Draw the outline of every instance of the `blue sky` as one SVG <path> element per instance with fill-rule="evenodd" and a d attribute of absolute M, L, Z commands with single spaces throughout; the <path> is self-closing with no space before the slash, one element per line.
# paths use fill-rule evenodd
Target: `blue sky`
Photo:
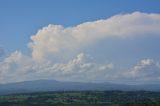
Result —
<path fill-rule="evenodd" d="M 112 63 L 116 68 L 112 70 L 137 70 L 136 65 L 141 66 L 148 64 L 152 66 L 151 70 L 155 69 L 160 71 L 159 65 L 160 59 L 160 41 L 159 43 L 160 38 L 158 28 L 156 25 L 159 26 L 160 1 L 156 0 L 89 0 L 33 0 L 25 0 L 27 1 L 17 0 L 12 1 L 10 0 L 0 0 L 0 48 L 1 62 L 0 66 L 9 61 L 10 59 L 15 62 L 20 60 L 25 57 L 26 61 L 22 66 L 25 64 L 31 63 L 35 60 L 38 65 L 37 61 L 46 60 L 54 64 L 56 62 L 65 63 L 69 66 L 71 64 L 66 62 L 73 60 L 74 65 L 74 57 L 79 56 L 75 60 L 80 58 L 82 62 L 84 58 L 88 58 L 87 54 L 91 55 L 94 59 L 94 63 L 102 65 L 103 68 L 105 66 L 101 64 L 108 64 L 107 67 L 110 68 Z M 86 32 L 90 35 L 93 34 L 96 38 L 88 37 L 84 39 L 80 37 L 77 37 L 77 42 L 72 42 L 69 37 L 64 41 L 65 37 L 59 38 L 52 36 L 55 31 L 58 36 L 64 36 L 61 33 L 70 34 L 75 31 L 74 28 L 77 30 L 83 30 L 78 33 L 79 36 L 83 36 L 82 32 L 88 30 L 92 30 L 92 23 L 96 25 L 96 22 L 98 23 L 95 33 L 100 34 L 98 29 L 103 29 L 103 22 L 97 22 L 98 21 L 103 19 L 104 23 L 111 21 L 115 21 L 113 24 L 117 25 L 118 20 L 114 20 L 114 15 L 119 15 L 122 28 L 128 28 L 124 25 L 132 26 L 131 21 L 139 23 L 147 27 L 140 29 L 142 31 L 131 33 L 125 32 L 130 36 L 124 39 L 121 34 L 117 34 L 121 38 L 113 36 L 114 31 L 110 34 L 114 37 L 107 38 L 111 32 L 105 32 L 107 36 L 100 38 L 96 36 L 92 32 Z M 54 76 L 54 78 L 60 80 L 64 80 L 64 77 L 60 76 Z M 127 13 L 130 18 L 125 19 L 129 21 L 125 23 L 122 22 L 124 17 L 127 17 Z M 11 70 L 20 70 L 19 63 L 15 63 L 17 68 Z M 44 42 L 43 36 L 47 36 L 48 41 Z M 9 82 L 9 80 L 5 80 L 8 77 L 4 75 L 4 82 Z M 51 39 L 57 42 L 62 42 L 60 43 L 53 43 L 49 41 Z M 95 70 L 101 68 L 99 65 L 95 65 Z M 113 26 L 113 30 L 119 30 L 118 27 Z M 64 33 L 62 29 L 69 31 L 69 33 Z M 92 79 L 86 79 L 86 81 L 96 81 Z M 17 81 L 26 80 L 28 79 L 17 79 Z M 63 26 L 63 28 L 56 26 L 52 25 L 59 25 Z M 71 41 L 70 45 L 64 43 Z M 46 33 L 42 28 L 47 28 Z M 80 24 L 83 27 L 75 27 Z M 48 34 L 48 30 L 54 31 Z M 11 56 L 17 56 L 18 60 Z M 149 27 L 154 30 L 147 30 Z M 55 29 L 60 30 L 60 33 L 56 31 Z M 105 77 L 104 79 L 98 79 L 100 80 L 105 81 Z M 155 16 L 150 15 L 153 12 Z M 132 20 L 132 17 L 135 17 L 135 20 Z M 68 30 L 69 27 L 74 29 Z M 88 26 L 86 30 L 84 26 Z M 39 31 L 44 33 L 36 33 Z M 32 40 L 31 36 L 35 36 Z M 75 47 L 69 46 L 71 45 L 75 45 Z M 46 75 L 48 79 L 51 77 Z M 38 76 L 37 79 L 43 77 Z M 66 46 L 61 48 L 61 45 Z M 138 26 L 139 28 L 139 24 L 134 24 Z M 39 45 L 34 44 L 38 42 Z M 55 60 L 51 62 L 50 59 Z M 30 47 L 27 46 L 31 43 Z M 91 22 L 88 25 L 87 22 Z M 95 39 L 101 39 L 96 41 Z M 61 70 L 58 67 L 57 70 Z M 84 41 L 79 41 L 82 39 Z M 29 69 L 30 71 L 33 67 Z M 136 71 L 131 73 L 136 73 Z M 51 24 L 51 26 L 47 25 Z M 98 26 L 99 24 L 102 26 Z M 109 26 L 105 26 L 110 28 Z M 37 70 L 40 68 L 39 66 Z M 5 67 L 3 71 L 6 69 Z M 71 50 L 69 49 L 74 48 Z"/>
<path fill-rule="evenodd" d="M 1 15 L 0 20 L 0 30 L 1 28 L 0 35 L 1 39 L 0 40 L 0 47 L 1 45 L 5 49 L 7 53 L 15 50 L 21 50 L 26 53 L 28 53 L 28 49 L 26 46 L 30 39 L 30 36 L 36 33 L 38 29 L 49 24 L 58 24 L 66 26 L 73 26 L 84 22 L 107 18 L 120 13 L 127 13 L 137 11 L 145 12 L 150 13 L 159 13 L 160 11 L 160 1 L 156 0 L 136 0 L 132 1 L 128 0 L 100 0 L 102 1 L 96 0 L 66 0 L 68 1 L 62 0 L 41 0 L 37 1 L 29 0 L 25 1 L 19 0 L 9 1 L 11 0 L 2 0 L 0 4 L 0 11 Z"/>

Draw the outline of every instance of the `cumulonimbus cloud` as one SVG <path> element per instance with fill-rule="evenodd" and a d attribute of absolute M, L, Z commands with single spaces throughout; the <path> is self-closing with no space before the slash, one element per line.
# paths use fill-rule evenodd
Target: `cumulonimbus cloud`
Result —
<path fill-rule="evenodd" d="M 43 79 L 43 78 L 60 80 L 64 81 L 65 80 L 72 81 L 89 82 L 87 81 L 94 82 L 107 82 L 111 81 L 115 83 L 117 82 L 122 83 L 134 81 L 137 83 L 151 82 L 155 81 L 160 81 L 160 70 L 159 63 L 151 59 L 146 59 L 142 60 L 137 64 L 131 68 L 125 70 L 121 70 L 111 63 L 105 64 L 102 63 L 100 64 L 94 61 L 92 57 L 83 53 L 80 53 L 81 49 L 85 48 L 89 45 L 95 44 L 103 39 L 112 38 L 110 37 L 117 38 L 123 38 L 132 37 L 160 35 L 160 14 L 152 14 L 137 12 L 129 14 L 122 14 L 116 15 L 107 19 L 99 20 L 92 22 L 86 22 L 82 24 L 72 27 L 65 28 L 61 25 L 49 25 L 39 30 L 36 34 L 31 37 L 31 41 L 28 45 L 32 50 L 32 57 L 24 56 L 20 51 L 16 51 L 2 61 L 0 61 L 0 83 L 21 81 L 28 80 Z M 59 63 L 55 63 L 55 58 L 68 55 L 72 55 L 72 53 L 76 54 L 77 56 L 71 59 L 66 62 Z"/>
<path fill-rule="evenodd" d="M 160 29 L 159 31 L 160 25 L 160 14 L 152 14 L 137 12 L 133 12 L 135 13 L 127 14 L 121 14 L 113 16 L 107 19 L 99 20 L 92 22 L 86 22 L 73 27 L 64 28 L 62 25 L 53 25 L 51 24 L 41 29 L 34 35 L 31 38 L 32 41 L 29 44 L 29 46 L 32 50 L 32 55 L 34 60 L 38 61 L 42 61 L 46 59 L 48 60 L 47 56 L 48 57 L 54 56 L 52 55 L 54 54 L 59 54 L 64 52 L 64 50 L 66 54 L 69 52 L 79 52 L 78 50 L 87 46 L 90 44 L 93 44 L 103 39 L 106 39 L 110 37 L 115 37 L 124 38 L 132 36 L 160 35 Z"/>

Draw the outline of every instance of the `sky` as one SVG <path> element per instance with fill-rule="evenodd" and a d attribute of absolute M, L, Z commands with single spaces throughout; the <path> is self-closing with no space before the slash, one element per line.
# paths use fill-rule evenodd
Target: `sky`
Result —
<path fill-rule="evenodd" d="M 93 82 L 106 82 L 130 84 L 158 83 L 160 80 L 160 41 L 160 1 L 156 0 L 136 0 L 132 1 L 128 0 L 41 0 L 37 1 L 29 0 L 25 1 L 19 0 L 9 1 L 11 0 L 1 0 L 0 3 L 0 74 L 0 83 L 5 83 L 29 80 L 46 79 L 53 79 L 61 81 Z"/>

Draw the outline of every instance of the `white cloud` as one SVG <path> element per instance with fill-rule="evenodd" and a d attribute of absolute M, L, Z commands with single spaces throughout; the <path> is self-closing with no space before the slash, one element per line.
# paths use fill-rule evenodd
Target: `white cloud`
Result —
<path fill-rule="evenodd" d="M 4 49 L 0 47 L 0 58 L 4 53 Z"/>
<path fill-rule="evenodd" d="M 18 75 L 21 73 L 25 73 L 23 72 L 24 70 L 26 71 L 28 70 L 25 70 L 25 67 L 28 67 L 28 64 L 33 64 L 31 63 L 30 62 L 27 57 L 22 54 L 22 53 L 18 51 L 14 51 L 16 52 L 11 53 L 11 55 L 3 60 L 4 61 L 0 62 L 0 82 L 13 81 L 19 79 L 20 76 Z"/>
<path fill-rule="evenodd" d="M 72 60 L 67 63 L 56 63 L 56 64 L 48 62 L 49 63 L 42 63 L 44 64 L 37 63 L 33 61 L 28 57 L 25 56 L 20 52 L 17 51 L 13 53 L 7 58 L 2 62 L 0 64 L 1 69 L 0 72 L 0 82 L 12 82 L 28 80 L 39 79 L 53 79 L 65 81 L 67 80 L 70 81 L 82 81 L 80 82 L 92 81 L 92 82 L 104 80 L 104 76 L 105 77 L 110 73 L 112 73 L 113 65 L 114 64 L 98 64 L 94 62 L 92 57 L 88 55 L 82 54 L 84 53 L 79 54 L 76 58 Z"/>
<path fill-rule="evenodd" d="M 41 29 L 34 35 L 31 38 L 32 41 L 29 44 L 29 46 L 32 50 L 32 57 L 25 56 L 19 51 L 14 51 L 11 55 L 0 62 L 0 83 L 22 81 L 26 80 L 41 79 L 52 79 L 66 81 L 72 81 L 89 82 L 87 81 L 96 82 L 107 82 L 111 81 L 115 83 L 127 83 L 131 81 L 134 81 L 138 83 L 151 82 L 156 81 L 160 81 L 160 67 L 159 63 L 151 59 L 145 59 L 139 62 L 139 63 L 129 70 L 127 68 L 125 71 L 121 70 L 117 67 L 115 67 L 112 63 L 108 64 L 102 64 L 96 63 L 92 57 L 83 53 L 79 53 L 81 49 L 107 38 L 111 37 L 120 38 L 135 37 L 152 35 L 160 35 L 160 14 L 150 14 L 138 12 L 135 12 L 130 14 L 122 14 L 116 15 L 108 19 L 100 20 L 92 22 L 88 22 L 78 25 L 74 27 L 65 28 L 60 25 L 49 25 Z M 69 60 L 71 61 L 65 62 L 62 60 L 68 56 L 72 57 L 76 54 L 76 58 Z M 63 61 L 58 63 L 57 64 L 56 60 L 61 60 Z"/>
<path fill-rule="evenodd" d="M 121 83 L 132 84 L 153 83 L 158 83 L 160 80 L 160 64 L 152 59 L 146 59 L 142 60 L 136 64 L 133 68 L 125 70 L 120 70 L 116 68 L 115 67 L 112 63 L 108 64 L 99 64 L 95 62 L 93 58 L 89 55 L 86 55 L 83 53 L 78 54 L 75 58 L 71 60 L 66 63 L 54 63 L 50 62 L 44 63 L 38 63 L 34 61 L 30 58 L 26 56 L 24 56 L 21 52 L 17 51 L 13 53 L 7 58 L 4 61 L 0 62 L 0 68 L 1 66 L 0 73 L 0 83 L 13 82 L 29 80 L 44 79 L 53 79 L 61 81 L 65 81 L 92 82 L 106 82 Z"/>
<path fill-rule="evenodd" d="M 34 35 L 31 38 L 32 41 L 29 43 L 29 47 L 32 49 L 32 53 L 33 59 L 39 62 L 41 61 L 50 59 L 52 56 L 57 57 L 57 54 L 61 56 L 67 57 L 67 54 L 75 53 L 76 54 L 83 48 L 99 41 L 103 39 L 107 39 L 109 37 L 116 37 L 125 38 L 130 36 L 134 36 L 155 35 L 160 35 L 160 29 L 159 31 L 160 25 L 160 15 L 158 14 L 152 14 L 137 12 L 133 12 L 135 13 L 127 14 L 119 14 L 107 19 L 99 20 L 92 22 L 86 22 L 82 24 L 73 27 L 65 28 L 61 25 L 48 25 L 48 26 L 41 29 Z"/>
<path fill-rule="evenodd" d="M 127 77 L 132 80 L 139 83 L 156 83 L 160 81 L 160 65 L 157 61 L 156 63 L 153 59 L 145 59 L 143 60 L 142 60 L 132 68 L 130 69 L 126 75 L 126 77 Z"/>
<path fill-rule="evenodd" d="M 61 80 L 76 81 L 84 82 L 93 81 L 91 82 L 100 81 L 104 81 L 104 79 L 102 79 L 108 75 L 108 74 L 112 73 L 113 68 L 114 68 L 113 64 L 99 64 L 95 63 L 89 55 L 86 55 L 82 53 L 80 54 L 74 59 L 70 61 L 66 64 L 55 64 L 53 67 L 54 70 L 57 70 L 57 72 L 61 72 L 62 73 L 57 73 L 55 76 L 55 73 L 51 74 L 51 76 L 58 77 L 60 77 L 57 79 Z"/>

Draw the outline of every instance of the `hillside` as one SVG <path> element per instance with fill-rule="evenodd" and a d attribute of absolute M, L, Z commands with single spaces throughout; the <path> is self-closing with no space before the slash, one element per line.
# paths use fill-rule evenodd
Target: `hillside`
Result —
<path fill-rule="evenodd" d="M 0 95 L 12 94 L 19 93 L 25 93 L 36 92 L 53 91 L 82 91 L 89 90 L 93 91 L 96 90 L 100 91 L 113 90 L 132 91 L 137 91 L 141 90 L 152 91 L 160 91 L 160 85 L 156 84 L 148 85 L 127 85 L 121 84 L 103 83 L 89 83 L 71 82 L 63 82 L 52 80 L 37 80 L 33 81 L 29 81 L 21 82 L 14 83 L 0 84 Z"/>
<path fill-rule="evenodd" d="M 21 94 L 9 95 L 4 96 L 0 96 L 0 106 L 44 106 L 160 106 L 160 92 L 139 91 L 70 91 L 64 92 L 66 91 L 62 91 L 60 92 L 44 92 L 30 93 L 24 94 L 26 93 Z"/>

